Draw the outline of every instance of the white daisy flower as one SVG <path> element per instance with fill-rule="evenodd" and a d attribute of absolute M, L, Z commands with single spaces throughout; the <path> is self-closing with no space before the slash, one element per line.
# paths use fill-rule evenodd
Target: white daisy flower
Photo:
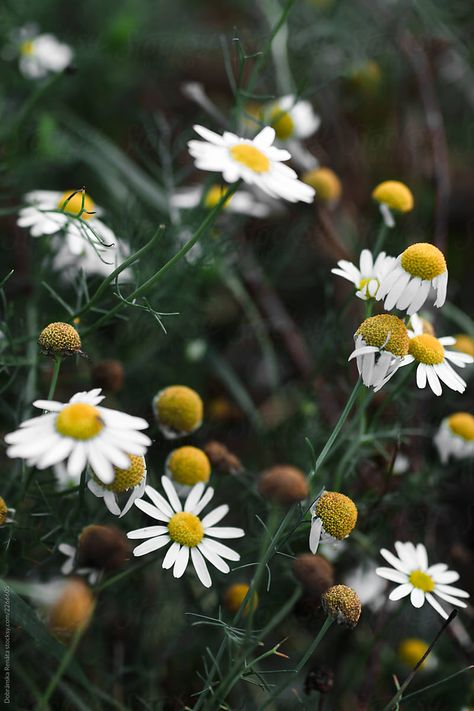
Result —
<path fill-rule="evenodd" d="M 68 242 L 60 236 L 55 235 L 52 239 L 51 244 L 53 255 L 52 267 L 63 281 L 69 281 L 82 272 L 88 276 L 95 275 L 106 277 L 120 265 L 129 255 L 130 251 L 128 245 L 116 237 L 114 243 L 107 243 L 107 247 L 97 243 L 92 236 L 93 242 L 86 238 L 82 239 L 81 250 L 76 253 L 71 252 Z M 119 283 L 130 281 L 133 272 L 128 268 L 120 273 L 118 279 Z"/>
<path fill-rule="evenodd" d="M 67 470 L 71 477 L 75 477 L 84 470 L 88 462 L 104 484 L 110 484 L 114 479 L 114 467 L 128 468 L 130 454 L 143 455 L 152 441 L 146 435 L 139 431 L 148 427 L 146 420 L 98 405 L 105 397 L 100 395 L 102 389 L 98 388 L 90 391 L 77 393 L 66 404 L 55 401 L 38 400 L 33 403 L 35 407 L 47 411 L 47 414 L 24 421 L 18 430 L 5 436 L 5 440 L 8 444 L 7 455 L 12 458 L 18 457 L 26 460 L 28 465 L 43 469 L 67 460 Z"/>
<path fill-rule="evenodd" d="M 281 163 L 290 159 L 291 155 L 288 151 L 279 149 L 272 145 L 275 139 L 275 130 L 268 126 L 262 129 L 252 140 L 239 137 L 227 131 L 221 136 L 204 127 L 196 125 L 194 129 L 205 141 L 190 140 L 188 144 L 190 154 L 195 158 L 195 166 L 202 170 L 221 172 L 226 183 L 234 183 L 240 179 L 246 183 L 255 186 L 273 198 L 282 198 L 291 202 L 303 201 L 309 203 L 313 202 L 315 193 L 314 189 L 298 180 L 295 171 Z"/>
<path fill-rule="evenodd" d="M 457 459 L 474 458 L 474 416 L 466 412 L 457 412 L 444 419 L 441 424 L 437 433 L 434 438 L 434 442 L 439 454 L 441 460 L 443 464 L 447 463 L 450 457 Z"/>
<path fill-rule="evenodd" d="M 358 267 L 346 260 L 341 260 L 337 263 L 338 267 L 331 270 L 332 273 L 340 276 L 354 284 L 357 290 L 356 295 L 359 299 L 366 300 L 375 297 L 381 281 L 392 265 L 395 259 L 382 252 L 376 257 L 375 262 L 372 254 L 369 249 L 364 249 L 361 253 Z"/>
<path fill-rule="evenodd" d="M 343 583 L 354 590 L 358 595 L 363 606 L 367 606 L 374 611 L 379 610 L 383 605 L 385 598 L 384 594 L 385 584 L 376 574 L 376 564 L 371 559 L 348 572 L 343 578 Z"/>
<path fill-rule="evenodd" d="M 204 207 L 211 209 L 215 207 L 226 191 L 225 187 L 215 184 L 206 191 L 202 186 L 193 186 L 179 189 L 171 196 L 170 200 L 171 206 L 180 209 L 193 209 L 199 206 L 204 199 Z M 249 191 L 239 190 L 230 197 L 224 204 L 224 211 L 226 212 L 242 214 L 259 218 L 265 218 L 272 212 L 271 203 L 260 201 Z"/>
<path fill-rule="evenodd" d="M 103 498 L 106 506 L 110 513 L 117 516 L 122 517 L 128 512 L 136 499 L 142 497 L 145 490 L 147 473 L 145 458 L 140 455 L 129 455 L 128 467 L 124 468 L 113 467 L 114 475 L 114 480 L 106 485 L 94 471 L 90 471 L 91 477 L 88 481 L 87 485 L 90 491 L 98 498 Z M 123 495 L 127 498 L 121 509 L 119 502 Z"/>
<path fill-rule="evenodd" d="M 20 30 L 19 37 L 20 41 L 19 48 L 20 53 L 19 64 L 20 70 L 25 77 L 32 79 L 37 79 L 42 78 L 51 73 L 57 73 L 61 72 L 68 67 L 73 58 L 73 51 L 69 46 L 61 42 L 53 35 L 49 33 L 36 34 L 31 27 Z"/>
<path fill-rule="evenodd" d="M 425 546 L 420 543 L 415 546 L 411 541 L 404 543 L 397 541 L 395 547 L 398 557 L 386 549 L 381 549 L 379 554 L 393 567 L 380 567 L 375 571 L 378 575 L 399 585 L 388 595 L 390 600 L 395 601 L 410 595 L 411 602 L 414 607 L 421 608 L 426 600 L 445 620 L 449 616 L 436 599 L 435 595 L 448 603 L 461 607 L 467 607 L 466 603 L 457 598 L 469 598 L 469 594 L 463 590 L 453 587 L 451 583 L 456 582 L 460 577 L 457 572 L 448 570 L 448 565 L 441 563 L 429 566 L 427 552 Z"/>
<path fill-rule="evenodd" d="M 337 492 L 323 491 L 311 507 L 311 523 L 309 541 L 309 548 L 312 553 L 316 554 L 319 544 L 328 542 L 337 543 L 347 538 L 356 525 L 358 514 L 357 507 L 349 497 Z"/>
<path fill-rule="evenodd" d="M 445 258 L 441 251 L 431 243 L 416 243 L 407 248 L 404 252 L 397 257 L 383 277 L 375 297 L 377 301 L 384 300 L 384 307 L 388 312 L 394 308 L 406 311 L 409 316 L 415 313 L 424 305 L 432 287 L 436 293 L 435 306 L 439 308 L 444 304 L 446 297 L 448 274 Z"/>
<path fill-rule="evenodd" d="M 424 332 L 422 320 L 415 313 L 409 321 L 413 329 L 408 332 L 410 336 L 408 354 L 402 359 L 401 367 L 414 362 L 418 363 L 416 374 L 416 381 L 418 388 L 423 389 L 428 384 L 435 395 L 440 396 L 442 392 L 442 382 L 456 392 L 463 393 L 466 387 L 466 383 L 456 372 L 448 361 L 461 368 L 474 361 L 473 356 L 457 351 L 446 350 L 445 346 L 454 345 L 456 339 L 452 337 L 437 338 L 432 334 Z M 386 380 L 392 375 L 391 373 Z"/>
<path fill-rule="evenodd" d="M 408 353 L 409 338 L 406 326 L 398 317 L 387 314 L 381 314 L 364 320 L 354 335 L 355 348 L 348 360 L 356 358 L 358 371 L 366 387 L 372 387 L 376 393 L 381 388 L 403 363 L 403 359 Z"/>
<path fill-rule="evenodd" d="M 42 190 L 29 192 L 23 197 L 28 205 L 20 210 L 17 222 L 18 226 L 27 228 L 33 237 L 56 234 L 60 232 L 64 234 L 70 253 L 79 257 L 83 255 L 85 242 L 100 252 L 115 244 L 117 240 L 113 231 L 98 218 L 103 214 L 103 210 L 93 202 L 89 196 L 81 191 L 67 191 L 63 193 L 56 191 L 46 191 Z"/>
<path fill-rule="evenodd" d="M 58 549 L 66 558 L 61 567 L 61 573 L 65 576 L 69 576 L 74 572 L 75 575 L 79 575 L 85 577 L 91 585 L 95 585 L 100 577 L 100 572 L 97 568 L 87 567 L 76 568 L 77 547 L 64 543 L 58 545 Z"/>
<path fill-rule="evenodd" d="M 278 141 L 287 141 L 293 139 L 306 139 L 317 131 L 321 122 L 320 118 L 314 111 L 310 102 L 305 100 L 299 100 L 293 95 L 286 95 L 268 104 L 264 109 L 263 113 L 265 118 L 272 126 L 275 130 Z"/>
<path fill-rule="evenodd" d="M 212 583 L 205 559 L 211 563 L 222 573 L 228 573 L 230 569 L 226 560 L 238 561 L 241 557 L 238 553 L 214 539 L 241 538 L 245 532 L 240 528 L 215 526 L 229 511 L 228 505 L 221 505 L 202 518 L 198 515 L 213 497 L 214 490 L 201 483 L 196 484 L 189 493 L 183 507 L 171 480 L 162 476 L 161 481 L 167 496 L 168 501 L 152 487 L 146 486 L 146 492 L 153 504 L 138 498 L 134 504 L 148 515 L 164 524 L 147 527 L 131 531 L 127 534 L 129 539 L 147 539 L 133 550 L 134 556 L 140 556 L 157 550 L 171 543 L 162 563 L 164 570 L 173 567 L 173 577 L 178 578 L 184 574 L 190 557 L 197 575 L 204 587 L 210 587 Z"/>

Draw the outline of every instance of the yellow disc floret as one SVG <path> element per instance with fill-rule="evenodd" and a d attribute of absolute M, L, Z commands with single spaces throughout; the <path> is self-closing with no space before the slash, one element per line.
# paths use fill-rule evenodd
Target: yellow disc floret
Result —
<path fill-rule="evenodd" d="M 447 268 L 445 258 L 442 252 L 435 246 L 429 243 L 416 243 L 407 248 L 401 255 L 401 265 L 404 270 L 414 277 L 429 281 L 446 272 Z"/>
<path fill-rule="evenodd" d="M 466 334 L 458 334 L 456 337 L 455 335 L 456 341 L 454 345 L 454 349 L 460 352 L 465 353 L 474 357 L 474 338 L 473 338 Z"/>
<path fill-rule="evenodd" d="M 114 473 L 114 479 L 110 484 L 105 484 L 93 471 L 93 479 L 105 489 L 118 493 L 124 492 L 136 486 L 142 482 L 145 472 L 145 461 L 143 456 L 139 455 L 128 455 L 130 460 L 130 466 L 126 469 L 121 469 L 115 466 L 113 467 Z"/>
<path fill-rule="evenodd" d="M 410 338 L 409 347 L 409 352 L 418 362 L 430 365 L 441 364 L 444 360 L 444 348 L 440 342 L 433 336 L 427 333 L 426 333 Z"/>
<path fill-rule="evenodd" d="M 78 332 L 72 325 L 62 322 L 52 322 L 42 330 L 38 338 L 38 343 L 43 353 L 50 355 L 69 355 L 79 352 L 81 348 L 81 340 Z"/>
<path fill-rule="evenodd" d="M 0 498 L 0 526 L 4 525 L 6 523 L 8 515 L 8 508 L 3 498 L 1 496 Z"/>
<path fill-rule="evenodd" d="M 22 42 L 20 46 L 20 51 L 21 55 L 26 56 L 30 56 L 33 54 L 34 50 L 34 43 L 31 39 L 26 41 Z"/>
<path fill-rule="evenodd" d="M 342 188 L 341 181 L 333 170 L 325 167 L 322 167 L 308 172 L 303 175 L 302 181 L 311 186 L 316 190 L 317 199 L 326 202 L 334 203 L 339 200 L 342 192 Z"/>
<path fill-rule="evenodd" d="M 223 186 L 217 185 L 212 185 L 206 193 L 204 199 L 204 203 L 205 207 L 210 208 L 214 208 L 219 202 L 227 191 Z M 223 206 L 226 207 L 232 198 L 230 195 L 224 202 Z"/>
<path fill-rule="evenodd" d="M 157 419 L 161 426 L 170 433 L 175 436 L 189 434 L 198 428 L 202 423 L 203 411 L 203 404 L 201 399 L 197 392 L 185 386 L 171 386 L 158 393 L 154 400 L 154 407 Z"/>
<path fill-rule="evenodd" d="M 93 216 L 94 208 L 94 202 L 84 191 L 74 191 L 70 190 L 63 193 L 57 205 L 58 209 L 69 214 L 86 220 Z"/>
<path fill-rule="evenodd" d="M 282 111 L 280 107 L 276 106 L 272 111 L 270 115 L 270 122 L 275 131 L 277 138 L 281 140 L 286 140 L 292 136 L 294 132 L 294 122 L 289 112 Z"/>
<path fill-rule="evenodd" d="M 448 425 L 452 432 L 463 439 L 469 441 L 474 440 L 474 416 L 466 412 L 459 412 L 452 415 L 448 418 Z"/>
<path fill-rule="evenodd" d="M 73 403 L 64 407 L 59 413 L 56 419 L 56 428 L 59 433 L 64 436 L 79 440 L 87 440 L 97 436 L 103 428 L 104 424 L 101 418 L 100 413 L 95 407 L 87 403 Z"/>
<path fill-rule="evenodd" d="M 167 462 L 167 468 L 173 480 L 182 485 L 188 486 L 192 486 L 199 482 L 206 482 L 210 479 L 211 469 L 209 458 L 203 450 L 192 446 L 183 446 L 173 451 L 169 456 Z"/>
<path fill-rule="evenodd" d="M 327 491 L 319 499 L 317 503 L 315 513 L 321 520 L 325 531 L 330 535 L 339 540 L 346 538 L 351 532 L 356 525 L 358 514 L 357 508 L 353 501 L 348 497 L 340 493 Z"/>
<path fill-rule="evenodd" d="M 377 186 L 372 192 L 372 196 L 377 202 L 385 204 L 392 210 L 403 213 L 411 211 L 414 205 L 414 201 L 413 196 L 410 190 L 404 183 L 397 181 L 385 181 Z"/>
<path fill-rule="evenodd" d="M 431 576 L 424 572 L 420 570 L 416 570 L 410 573 L 409 582 L 416 588 L 420 589 L 425 592 L 431 592 L 435 589 L 435 584 Z"/>
<path fill-rule="evenodd" d="M 402 320 L 395 316 L 387 314 L 381 314 L 366 319 L 356 331 L 356 335 L 362 336 L 366 344 L 372 346 L 377 347 L 390 352 L 394 355 L 401 357 L 408 354 L 409 340 L 408 332 L 406 327 Z"/>
<path fill-rule="evenodd" d="M 170 538 L 181 545 L 189 547 L 195 547 L 201 542 L 204 536 L 204 529 L 201 521 L 199 517 L 189 512 L 180 512 L 173 515 L 168 524 L 168 530 Z"/>
<path fill-rule="evenodd" d="M 270 161 L 266 155 L 254 146 L 248 143 L 240 143 L 230 148 L 230 153 L 233 159 L 256 173 L 265 173 L 269 171 L 270 167 Z"/>
<path fill-rule="evenodd" d="M 237 583 L 228 587 L 225 592 L 224 601 L 225 606 L 228 611 L 235 614 L 239 609 L 249 590 L 249 585 L 245 583 Z M 258 594 L 255 592 L 250 598 L 246 604 L 243 611 L 244 616 L 249 613 L 251 608 L 253 612 L 257 609 L 258 603 Z"/>
<path fill-rule="evenodd" d="M 402 640 L 398 649 L 398 656 L 403 663 L 410 667 L 414 667 L 426 652 L 429 645 L 421 639 L 417 638 L 407 638 Z M 422 663 L 421 668 L 425 667 L 427 659 Z"/>
<path fill-rule="evenodd" d="M 352 628 L 356 626 L 361 614 L 361 602 L 359 597 L 355 591 L 344 585 L 335 585 L 327 590 L 321 597 L 322 604 L 326 614 L 336 620 L 339 624 L 343 624 Z"/>

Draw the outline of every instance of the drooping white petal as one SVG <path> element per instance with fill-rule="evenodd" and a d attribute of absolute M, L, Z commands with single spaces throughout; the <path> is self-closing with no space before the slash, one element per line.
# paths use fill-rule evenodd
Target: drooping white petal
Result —
<path fill-rule="evenodd" d="M 407 596 L 412 592 L 413 586 L 409 583 L 404 583 L 395 588 L 390 594 L 389 597 L 390 600 L 395 601 Z"/>
<path fill-rule="evenodd" d="M 133 556 L 141 556 L 146 554 L 157 550 L 163 547 L 168 544 L 170 540 L 169 536 L 164 535 L 162 536 L 156 537 L 145 541 L 137 546 L 133 551 Z"/>
<path fill-rule="evenodd" d="M 204 559 L 202 555 L 196 547 L 191 549 L 191 555 L 193 564 L 197 575 L 203 585 L 208 588 L 212 585 L 212 581 Z"/>
<path fill-rule="evenodd" d="M 425 601 L 425 595 L 424 591 L 419 588 L 413 588 L 411 592 L 410 599 L 411 602 L 414 607 L 418 608 L 422 607 Z"/>

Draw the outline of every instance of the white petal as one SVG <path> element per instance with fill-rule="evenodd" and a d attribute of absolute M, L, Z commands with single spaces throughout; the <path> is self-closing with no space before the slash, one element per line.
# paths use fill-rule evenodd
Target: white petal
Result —
<path fill-rule="evenodd" d="M 204 541 L 206 545 L 206 549 L 210 550 L 225 559 L 235 561 L 240 561 L 240 556 L 237 552 L 230 548 L 219 542 L 209 538 L 205 538 Z"/>
<path fill-rule="evenodd" d="M 390 594 L 389 597 L 390 600 L 395 601 L 407 596 L 412 592 L 413 586 L 409 583 L 404 583 L 395 588 Z"/>
<path fill-rule="evenodd" d="M 127 537 L 130 539 L 138 539 L 149 538 L 159 536 L 163 534 L 167 534 L 168 530 L 167 526 L 162 526 L 154 525 L 156 526 L 151 526 L 133 530 L 127 533 Z"/>
<path fill-rule="evenodd" d="M 462 597 L 469 598 L 470 596 L 468 592 L 462 589 L 449 585 L 437 584 L 436 587 L 435 593 L 439 592 L 445 593 L 449 595 Z"/>
<path fill-rule="evenodd" d="M 192 511 L 193 514 L 198 515 L 205 507 L 209 503 L 212 498 L 214 494 L 214 490 L 212 487 L 208 487 L 202 497 L 195 506 Z"/>
<path fill-rule="evenodd" d="M 186 546 L 182 546 L 176 558 L 173 569 L 173 576 L 176 578 L 180 578 L 184 573 L 188 563 L 189 559 L 189 551 L 190 549 Z"/>
<path fill-rule="evenodd" d="M 425 595 L 424 591 L 419 588 L 413 588 L 410 598 L 412 605 L 417 608 L 421 608 L 425 601 Z"/>
<path fill-rule="evenodd" d="M 76 477 L 81 474 L 84 469 L 86 465 L 87 459 L 87 454 L 86 445 L 83 443 L 77 443 L 74 448 L 69 458 L 67 468 L 68 474 L 72 477 Z"/>
<path fill-rule="evenodd" d="M 168 550 L 162 563 L 162 567 L 165 569 L 171 568 L 174 564 L 181 548 L 180 544 L 174 541 Z"/>
<path fill-rule="evenodd" d="M 418 388 L 422 389 L 426 387 L 427 377 L 427 370 L 424 364 L 420 363 L 417 367 L 416 374 L 416 382 Z"/>
<path fill-rule="evenodd" d="M 316 554 L 319 544 L 321 535 L 322 525 L 322 520 L 319 518 L 315 518 L 311 524 L 309 540 L 309 548 L 312 554 Z"/>
<path fill-rule="evenodd" d="M 219 522 L 228 513 L 229 509 L 229 505 L 221 505 L 215 509 L 205 516 L 202 520 L 202 524 L 205 530 L 210 527 Z"/>
<path fill-rule="evenodd" d="M 391 568 L 384 567 L 380 567 L 375 570 L 377 575 L 390 581 L 395 582 L 400 584 L 407 582 L 407 575 Z"/>
<path fill-rule="evenodd" d="M 185 501 L 184 507 L 184 511 L 188 512 L 192 512 L 194 508 L 198 503 L 205 489 L 205 485 L 201 482 L 199 482 L 192 488 L 187 497 Z"/>
<path fill-rule="evenodd" d="M 431 593 L 426 593 L 426 599 L 429 604 L 445 619 L 448 619 L 449 616 L 438 602 Z"/>
<path fill-rule="evenodd" d="M 459 580 L 460 576 L 457 572 L 453 571 L 446 571 L 446 566 L 443 564 L 438 564 L 444 567 L 438 571 L 434 570 L 435 566 L 429 569 L 429 573 L 433 579 L 435 583 L 445 584 L 444 585 L 453 583 Z"/>
<path fill-rule="evenodd" d="M 168 477 L 162 476 L 161 481 L 162 485 L 168 497 L 170 503 L 175 512 L 181 512 L 182 508 L 181 503 L 174 487 L 172 483 Z"/>
<path fill-rule="evenodd" d="M 419 566 L 422 571 L 426 571 L 428 567 L 428 559 L 427 552 L 425 547 L 422 543 L 418 543 L 416 547 L 417 556 L 418 558 L 418 562 Z"/>
<path fill-rule="evenodd" d="M 232 527 L 213 527 L 206 530 L 206 536 L 228 539 L 226 538 L 238 538 L 242 537 L 246 534 L 243 529 Z"/>
<path fill-rule="evenodd" d="M 164 546 L 170 541 L 169 536 L 159 536 L 161 537 L 152 538 L 143 542 L 136 547 L 133 551 L 134 556 L 140 556 L 155 551 Z"/>
<path fill-rule="evenodd" d="M 147 485 L 145 488 L 145 492 L 152 501 L 155 506 L 161 511 L 169 518 L 170 518 L 174 515 L 174 511 L 164 497 L 157 492 L 153 487 Z"/>
<path fill-rule="evenodd" d="M 219 570 L 224 573 L 229 573 L 230 569 L 229 565 L 218 555 L 210 548 L 208 547 L 206 539 L 199 544 L 198 548 L 206 559 L 210 562 Z"/>
<path fill-rule="evenodd" d="M 168 522 L 169 518 L 161 511 L 154 506 L 150 504 L 142 499 L 138 499 L 134 502 L 137 507 L 149 516 L 157 520 L 162 521 Z"/>
<path fill-rule="evenodd" d="M 191 549 L 191 555 L 193 564 L 196 572 L 201 582 L 204 586 L 208 588 L 212 585 L 212 581 L 209 574 L 205 561 L 202 555 L 195 546 L 194 548 Z"/>
<path fill-rule="evenodd" d="M 426 373 L 429 385 L 434 394 L 438 396 L 442 395 L 442 388 L 438 377 L 436 373 L 432 367 L 428 366 L 426 368 Z"/>
<path fill-rule="evenodd" d="M 456 606 L 463 607 L 463 608 L 467 607 L 466 603 L 460 600 L 456 597 L 450 595 L 446 593 L 442 592 L 436 587 L 434 594 L 449 603 Z"/>
<path fill-rule="evenodd" d="M 408 566 L 389 551 L 386 549 L 381 549 L 380 553 L 385 560 L 393 567 L 400 572 L 408 574 L 410 571 Z"/>

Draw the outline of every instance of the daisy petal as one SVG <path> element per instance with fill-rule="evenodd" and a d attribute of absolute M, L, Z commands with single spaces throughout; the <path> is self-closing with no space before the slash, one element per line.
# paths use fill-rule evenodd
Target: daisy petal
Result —
<path fill-rule="evenodd" d="M 413 586 L 409 583 L 404 583 L 395 588 L 390 594 L 389 597 L 390 600 L 395 601 L 407 596 L 412 592 Z"/>
<path fill-rule="evenodd" d="M 175 512 L 181 512 L 182 510 L 181 502 L 180 501 L 175 488 L 169 478 L 162 476 L 161 481 L 162 485 L 168 497 L 170 503 Z"/>
<path fill-rule="evenodd" d="M 202 555 L 196 547 L 191 549 L 191 556 L 194 567 L 197 575 L 199 579 L 204 586 L 208 588 L 212 585 L 212 581 L 209 574 L 205 561 Z"/>
<path fill-rule="evenodd" d="M 133 551 L 133 556 L 141 556 L 151 552 L 155 551 L 164 546 L 170 541 L 169 536 L 160 536 L 158 537 L 152 538 L 138 545 Z"/>
<path fill-rule="evenodd" d="M 234 527 L 213 527 L 206 530 L 206 536 L 209 536 L 219 538 L 238 538 L 242 537 L 246 534 L 242 529 Z"/>

